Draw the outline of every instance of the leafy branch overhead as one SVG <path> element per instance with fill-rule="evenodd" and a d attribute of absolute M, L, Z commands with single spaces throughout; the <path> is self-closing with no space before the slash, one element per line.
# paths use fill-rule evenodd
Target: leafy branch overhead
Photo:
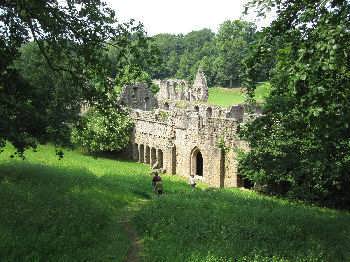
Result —
<path fill-rule="evenodd" d="M 132 21 L 122 24 L 118 22 L 115 11 L 108 7 L 104 1 L 97 0 L 85 1 L 75 0 L 59 1 L 55 0 L 43 1 L 26 0 L 22 1 L 15 1 L 5 0 L 0 3 L 0 56 L 0 145 L 9 140 L 22 153 L 26 147 L 34 146 L 38 142 L 53 141 L 58 144 L 67 143 L 69 139 L 69 128 L 79 117 L 80 103 L 88 101 L 93 104 L 104 102 L 110 87 L 107 83 L 107 79 L 111 76 L 112 67 L 121 68 L 128 64 L 142 64 L 144 56 L 140 55 L 141 50 L 148 48 L 147 38 L 142 26 Z M 109 51 L 112 47 L 115 51 L 115 59 L 122 62 L 116 65 L 111 63 Z"/>
<path fill-rule="evenodd" d="M 274 66 L 271 72 L 271 91 L 266 103 L 263 116 L 249 124 L 242 131 L 243 137 L 248 140 L 251 150 L 241 162 L 241 170 L 244 175 L 257 183 L 268 185 L 271 192 L 285 194 L 304 199 L 346 206 L 350 206 L 350 179 L 348 172 L 350 165 L 349 125 L 350 113 L 350 66 L 349 62 L 350 46 L 350 3 L 346 1 L 283 1 L 249 1 L 253 5 L 257 5 L 259 10 L 265 11 L 269 8 L 275 8 L 278 18 L 264 31 L 263 36 L 251 54 L 246 60 L 245 87 L 253 95 L 255 76 L 260 65 L 271 61 L 269 52 L 275 50 Z"/>

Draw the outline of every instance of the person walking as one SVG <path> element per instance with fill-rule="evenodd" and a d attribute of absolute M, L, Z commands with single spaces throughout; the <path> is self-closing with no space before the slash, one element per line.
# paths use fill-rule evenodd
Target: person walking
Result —
<path fill-rule="evenodd" d="M 196 186 L 196 183 L 195 178 L 193 174 L 191 174 L 189 179 L 189 183 L 193 190 Z"/>
<path fill-rule="evenodd" d="M 157 195 L 161 195 L 163 192 L 163 187 L 162 180 L 158 173 L 159 172 L 154 172 L 154 177 L 153 175 L 152 182 L 153 190 Z"/>

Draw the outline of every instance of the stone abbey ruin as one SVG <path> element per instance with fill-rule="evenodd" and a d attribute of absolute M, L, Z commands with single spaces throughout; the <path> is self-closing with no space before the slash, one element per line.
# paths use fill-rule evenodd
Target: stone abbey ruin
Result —
<path fill-rule="evenodd" d="M 155 96 L 145 84 L 140 84 L 125 86 L 122 91 L 119 102 L 123 106 L 128 107 L 135 124 L 132 133 L 129 151 L 133 160 L 148 164 L 162 169 L 168 173 L 188 177 L 191 173 L 204 182 L 216 187 L 237 187 L 242 185 L 237 173 L 237 153 L 235 149 L 245 147 L 244 142 L 238 139 L 237 132 L 244 117 L 244 108 L 240 105 L 235 105 L 228 108 L 223 108 L 206 104 L 208 97 L 208 88 L 205 76 L 202 72 L 198 71 L 192 87 L 185 80 L 159 80 L 154 82 L 159 85 L 159 91 Z"/>

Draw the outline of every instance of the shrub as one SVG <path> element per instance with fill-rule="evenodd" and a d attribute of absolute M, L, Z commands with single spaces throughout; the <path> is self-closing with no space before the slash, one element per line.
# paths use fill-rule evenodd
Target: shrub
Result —
<path fill-rule="evenodd" d="M 130 130 L 132 126 L 132 122 L 127 113 L 119 109 L 110 107 L 108 108 L 100 109 L 92 108 L 83 116 L 79 124 L 72 130 L 72 142 L 77 145 L 81 146 L 89 152 L 118 151 L 126 147 L 129 142 L 130 134 Z"/>

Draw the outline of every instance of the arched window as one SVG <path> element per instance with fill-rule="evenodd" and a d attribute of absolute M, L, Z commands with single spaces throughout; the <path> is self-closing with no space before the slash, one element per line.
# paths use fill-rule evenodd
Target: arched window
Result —
<path fill-rule="evenodd" d="M 204 166 L 203 157 L 199 149 L 196 146 L 196 148 L 192 150 L 191 159 L 191 173 L 198 176 L 203 176 L 203 168 Z"/>
<path fill-rule="evenodd" d="M 199 107 L 197 106 L 194 107 L 195 112 L 199 112 Z"/>
<path fill-rule="evenodd" d="M 165 110 L 169 110 L 169 103 L 167 102 L 164 103 L 164 108 Z"/>
<path fill-rule="evenodd" d="M 210 107 L 208 107 L 206 111 L 206 116 L 208 117 L 212 117 L 212 108 Z"/>

